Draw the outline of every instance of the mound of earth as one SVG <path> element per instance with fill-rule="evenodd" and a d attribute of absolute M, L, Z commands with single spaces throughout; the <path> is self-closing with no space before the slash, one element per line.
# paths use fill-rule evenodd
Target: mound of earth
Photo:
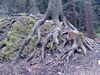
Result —
<path fill-rule="evenodd" d="M 1 39 L 4 35 L 5 37 L 0 42 L 0 75 L 64 75 L 64 61 L 59 59 L 60 53 L 59 54 L 56 50 L 54 53 L 51 53 L 49 46 L 50 45 L 47 45 L 47 49 L 45 53 L 46 55 L 45 59 L 43 63 L 40 62 L 41 56 L 41 48 L 37 48 L 37 51 L 34 58 L 31 61 L 27 62 L 26 61 L 29 56 L 34 49 L 36 45 L 35 44 L 37 40 L 37 36 L 34 36 L 28 45 L 26 46 L 22 55 L 23 58 L 15 65 L 13 62 L 15 58 L 16 53 L 22 44 L 25 38 L 28 34 L 36 21 L 35 19 L 29 16 L 18 16 L 20 17 L 16 18 L 16 23 L 15 21 L 12 25 L 10 24 L 13 18 L 11 17 L 4 21 L 3 20 L 3 25 L 1 21 L 0 27 L 1 31 L 0 29 L 0 37 Z M 80 53 L 76 53 L 74 57 L 71 59 L 69 64 L 68 65 L 67 70 L 66 68 L 67 74 L 65 75 L 99 75 L 100 73 L 100 64 L 98 64 L 98 62 L 100 59 L 100 45 L 91 40 L 89 40 L 91 43 L 94 49 L 94 53 L 93 51 L 88 51 L 88 55 L 86 57 L 84 54 Z M 43 37 L 42 40 L 45 39 L 46 35 L 53 29 L 54 25 L 54 23 L 52 22 L 48 22 L 48 20 L 45 24 L 40 27 L 41 31 Z M 69 45 L 64 48 L 63 49 L 62 42 L 60 46 L 62 50 L 63 53 L 63 50 L 67 50 L 69 47 Z"/>

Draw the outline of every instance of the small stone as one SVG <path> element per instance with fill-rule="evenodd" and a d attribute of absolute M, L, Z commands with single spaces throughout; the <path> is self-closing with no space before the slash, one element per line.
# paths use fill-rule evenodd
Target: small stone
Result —
<path fill-rule="evenodd" d="M 98 60 L 98 64 L 100 65 L 100 60 Z"/>
<path fill-rule="evenodd" d="M 58 75 L 65 75 L 63 73 L 59 72 L 58 71 Z"/>

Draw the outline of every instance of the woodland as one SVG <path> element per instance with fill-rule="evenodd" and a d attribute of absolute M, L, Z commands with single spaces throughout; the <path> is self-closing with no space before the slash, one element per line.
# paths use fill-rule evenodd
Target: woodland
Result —
<path fill-rule="evenodd" d="M 0 0 L 0 75 L 99 75 L 100 73 L 100 1 L 98 0 Z"/>

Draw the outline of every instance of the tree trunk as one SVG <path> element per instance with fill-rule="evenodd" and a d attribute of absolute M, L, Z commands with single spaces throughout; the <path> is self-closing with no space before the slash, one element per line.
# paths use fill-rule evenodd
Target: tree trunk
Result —
<path fill-rule="evenodd" d="M 88 37 L 94 39 L 94 32 L 93 21 L 92 16 L 93 12 L 92 7 L 91 0 L 84 0 L 84 4 L 85 12 L 85 18 L 86 22 L 87 34 Z"/>
<path fill-rule="evenodd" d="M 37 0 L 32 0 L 33 5 L 29 12 L 29 13 L 36 14 L 39 12 L 37 5 Z"/>
<path fill-rule="evenodd" d="M 29 5 L 30 1 L 31 0 L 27 0 L 25 4 L 26 13 L 27 13 L 29 12 L 29 8 L 30 4 Z"/>
<path fill-rule="evenodd" d="M 78 28 L 77 20 L 76 16 L 77 17 L 76 13 L 77 15 L 76 11 L 75 2 L 77 0 L 72 0 L 73 12 L 73 17 L 74 23 L 76 28 Z"/>
<path fill-rule="evenodd" d="M 4 10 L 7 15 L 10 15 L 12 12 L 12 0 L 7 1 L 9 0 L 4 0 L 4 5 L 5 9 Z"/>
<path fill-rule="evenodd" d="M 55 14 L 53 15 L 58 14 L 62 14 L 63 13 L 62 10 L 63 12 L 62 8 L 62 4 L 61 0 L 49 0 L 49 3 L 47 11 L 48 13 L 49 11 L 51 15 Z"/>
<path fill-rule="evenodd" d="M 61 51 L 59 47 L 59 39 L 57 38 L 64 36 L 64 35 L 67 36 L 63 39 L 67 39 L 67 42 L 72 40 L 72 44 L 70 49 L 66 50 L 61 56 L 60 58 L 64 60 L 64 70 L 65 68 L 64 75 L 68 74 L 67 73 L 66 71 L 67 69 L 67 65 L 69 62 L 70 57 L 72 57 L 73 56 L 75 52 L 83 52 L 86 56 L 87 52 L 87 51 L 85 47 L 86 46 L 91 50 L 93 50 L 90 43 L 88 41 L 86 37 L 85 39 L 85 36 L 76 29 L 68 20 L 64 17 L 62 8 L 62 4 L 61 0 L 49 0 L 49 3 L 47 11 L 43 17 L 43 18 L 36 22 L 30 33 L 26 38 L 19 51 L 18 52 L 17 56 L 16 54 L 16 58 L 15 62 L 18 61 L 18 60 L 21 56 L 23 50 L 26 44 L 27 45 L 31 39 L 35 34 L 36 33 L 37 33 L 38 39 L 38 43 L 41 43 L 41 39 L 40 39 L 41 37 L 39 28 L 42 24 L 43 25 L 44 22 L 50 18 L 52 19 L 55 24 L 55 26 L 51 32 L 52 33 L 48 33 L 47 37 L 43 40 L 43 42 L 41 54 L 41 60 L 43 61 L 45 57 L 45 50 L 47 43 L 48 45 L 49 40 L 51 40 L 49 44 L 51 44 L 51 48 L 52 50 L 54 45 L 56 48 L 56 50 Z M 64 25 L 66 32 L 67 33 L 62 34 L 62 30 L 63 32 L 62 27 L 63 27 L 60 21 L 60 17 Z M 35 49 L 32 54 L 27 61 L 30 61 L 33 57 L 36 52 L 36 49 Z M 81 48 L 80 50 L 78 49 Z M 68 29 L 69 27 L 69 31 Z M 64 42 L 66 42 L 65 40 Z M 66 63 L 65 61 L 66 59 Z"/>

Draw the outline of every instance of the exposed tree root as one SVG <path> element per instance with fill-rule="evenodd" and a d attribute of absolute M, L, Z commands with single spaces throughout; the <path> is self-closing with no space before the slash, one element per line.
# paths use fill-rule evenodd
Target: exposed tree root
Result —
<path fill-rule="evenodd" d="M 70 57 L 73 56 L 76 51 L 78 52 L 82 52 L 86 55 L 87 55 L 87 51 L 86 47 L 91 50 L 93 50 L 93 48 L 92 48 L 90 43 L 89 43 L 87 39 L 83 34 L 84 33 L 79 32 L 66 18 L 62 15 L 63 16 L 60 16 L 63 22 L 65 27 L 67 28 L 65 29 L 69 28 L 69 30 L 65 30 L 68 32 L 66 32 L 61 35 L 62 26 L 60 21 L 59 20 L 58 15 L 55 16 L 57 17 L 53 17 L 52 15 L 52 18 L 54 22 L 56 27 L 55 28 L 51 33 L 49 33 L 43 43 L 42 50 L 42 55 L 41 53 L 42 57 L 41 55 L 42 59 L 41 57 L 42 61 L 43 61 L 45 57 L 45 50 L 47 43 L 48 45 L 49 40 L 52 40 L 51 45 L 51 50 L 53 47 L 53 45 L 55 45 L 57 50 L 59 50 L 59 45 L 58 47 L 59 42 L 58 37 L 59 36 L 61 37 L 62 35 L 64 39 L 67 39 L 67 41 L 64 40 L 65 43 L 72 40 L 73 41 L 72 43 L 72 47 L 63 54 L 62 54 L 61 58 L 63 58 L 63 60 L 66 56 L 67 54 L 67 59 L 66 59 L 68 63 Z M 17 62 L 19 58 L 20 58 L 24 48 L 35 34 L 36 32 L 38 36 L 38 39 L 37 44 L 39 44 L 41 40 L 40 31 L 39 26 L 43 24 L 47 19 L 49 17 L 46 13 L 46 15 L 36 23 L 32 29 L 32 31 L 27 37 L 25 40 L 25 41 L 22 46 L 18 52 L 17 57 L 16 55 L 16 60 Z M 32 54 L 27 61 L 30 61 L 34 56 L 36 52 L 36 50 L 35 48 Z"/>
<path fill-rule="evenodd" d="M 54 31 L 54 32 L 48 34 L 48 35 L 44 41 L 42 48 L 42 62 L 44 60 L 45 54 L 45 50 L 46 46 L 50 39 L 52 40 L 51 45 L 51 50 L 55 44 L 56 48 L 56 49 L 60 51 L 58 47 L 59 42 L 58 39 L 59 33 L 59 29 L 58 31 L 56 27 Z M 56 34 L 56 35 L 55 36 L 55 34 Z"/>
<path fill-rule="evenodd" d="M 44 55 L 45 57 L 44 53 L 46 46 L 50 39 L 52 39 L 51 46 L 51 50 L 54 44 L 55 44 L 57 50 L 59 50 L 58 45 L 59 44 L 58 37 L 60 34 L 61 29 L 61 25 L 60 21 L 56 18 L 57 19 L 53 18 L 54 22 L 56 26 L 54 30 L 50 33 L 49 33 L 43 43 L 42 49 L 42 53 L 41 56 L 42 54 L 41 58 L 42 56 L 41 61 L 45 60 L 44 59 Z M 29 57 L 28 61 L 32 59 L 34 55 L 34 51 L 30 57 Z M 38 36 L 40 41 L 41 37 L 40 39 L 40 33 L 38 33 L 39 35 Z"/>
<path fill-rule="evenodd" d="M 75 52 L 80 52 L 85 54 L 86 55 L 87 55 L 87 51 L 86 46 L 89 50 L 93 51 L 93 49 L 91 45 L 87 39 L 84 35 L 84 34 L 78 31 L 65 17 L 61 16 L 60 16 L 63 22 L 65 27 L 66 27 L 66 32 L 65 32 L 61 34 L 62 28 L 61 21 L 60 23 L 59 19 L 57 14 L 56 17 L 51 16 L 53 17 L 52 18 L 55 24 L 55 27 L 53 31 L 47 35 L 46 39 L 43 41 L 43 44 L 41 54 L 41 60 L 43 63 L 45 56 L 45 50 L 46 46 L 51 39 L 50 45 L 51 43 L 51 50 L 55 44 L 56 48 L 56 49 L 60 51 L 59 46 L 59 42 L 58 38 L 59 36 L 63 39 L 67 39 L 65 40 L 64 41 L 66 45 L 66 42 L 71 41 L 72 43 L 71 48 L 67 50 L 66 51 L 66 52 L 62 54 L 60 58 L 64 60 L 64 69 L 65 67 L 64 74 L 66 75 L 67 71 L 66 71 L 68 63 L 69 63 L 70 58 L 74 56 Z M 32 29 L 31 33 L 28 35 L 24 42 L 22 46 L 19 50 L 17 56 L 16 54 L 16 58 L 15 63 L 19 60 L 24 49 L 25 45 L 29 44 L 28 43 L 35 34 L 36 32 L 38 36 L 38 40 L 36 44 L 39 44 L 41 40 L 40 31 L 39 26 L 43 24 L 50 16 L 51 15 L 46 15 L 36 23 Z M 36 47 L 27 61 L 30 61 L 34 56 L 35 55 L 37 46 Z"/>
<path fill-rule="evenodd" d="M 68 40 L 64 40 L 65 44 L 67 43 L 65 42 L 71 41 L 72 43 L 72 45 L 70 49 L 66 50 L 66 52 L 61 55 L 61 58 L 67 61 L 65 64 L 67 65 L 69 62 L 70 57 L 74 56 L 75 52 L 78 51 L 76 52 L 81 52 L 85 54 L 86 55 L 87 55 L 87 51 L 86 47 L 91 50 L 93 51 L 93 49 L 91 45 L 87 39 L 83 34 L 84 33 L 79 32 L 64 16 L 61 11 L 62 11 L 62 9 L 58 12 L 53 12 L 53 10 L 48 11 L 50 10 L 48 10 L 46 14 L 45 14 L 43 18 L 36 22 L 36 23 L 32 29 L 31 33 L 29 34 L 22 45 L 22 46 L 19 50 L 16 56 L 16 58 L 15 62 L 17 62 L 20 58 L 26 44 L 27 45 L 28 43 L 35 34 L 36 32 L 38 36 L 38 40 L 36 44 L 39 44 L 41 40 L 40 31 L 39 26 L 40 26 L 47 20 L 51 17 L 53 19 L 55 26 L 54 30 L 50 33 L 48 34 L 46 38 L 43 42 L 43 44 L 41 54 L 41 60 L 44 61 L 45 55 L 45 50 L 47 43 L 48 45 L 49 40 L 51 40 L 50 45 L 51 43 L 51 50 L 55 44 L 57 50 L 61 50 L 59 48 L 59 41 L 58 39 L 59 35 L 62 39 L 66 39 Z M 63 22 L 66 29 L 66 32 L 62 34 L 61 33 L 62 29 L 62 25 L 59 19 L 59 17 L 61 18 L 62 22 Z M 36 47 L 33 52 L 32 54 L 27 61 L 30 61 L 34 56 L 36 52 L 36 48 L 38 47 Z M 52 12 L 54 13 L 49 13 Z"/>
<path fill-rule="evenodd" d="M 48 14 L 45 14 L 44 17 L 37 22 L 32 29 L 32 30 L 28 36 L 26 38 L 22 46 L 19 50 L 17 55 L 16 56 L 15 62 L 17 62 L 19 58 L 20 58 L 26 44 L 27 45 L 31 39 L 34 35 L 35 35 L 36 31 L 40 40 L 40 32 L 37 31 L 40 25 L 42 25 L 48 17 Z"/>
<path fill-rule="evenodd" d="M 65 32 L 63 35 L 65 34 L 66 35 L 66 39 L 69 40 L 73 40 L 73 42 L 72 47 L 68 50 L 66 50 L 68 51 L 64 53 L 61 57 L 68 53 L 68 55 L 72 56 L 72 55 L 74 51 L 81 52 L 82 52 L 86 55 L 87 55 L 87 51 L 86 46 L 89 50 L 93 51 L 93 49 L 91 45 L 88 41 L 87 39 L 86 41 L 86 38 L 83 34 L 83 33 L 76 31 L 74 31 L 70 30 L 72 31 L 67 31 L 67 35 Z M 70 51 L 73 50 L 73 51 L 70 55 Z"/>
<path fill-rule="evenodd" d="M 93 49 L 91 45 L 87 39 L 84 35 L 84 34 L 78 31 L 74 30 L 70 30 L 65 33 L 63 33 L 64 37 L 68 40 L 65 42 L 69 42 L 67 41 L 72 40 L 73 41 L 72 44 L 71 48 L 66 51 L 62 54 L 60 58 L 63 59 L 64 63 L 64 69 L 65 67 L 64 74 L 66 75 L 67 71 L 67 69 L 66 69 L 69 62 L 70 58 L 74 56 L 75 52 L 79 52 L 84 53 L 87 57 L 87 51 L 86 46 L 89 50 L 93 51 Z"/>
<path fill-rule="evenodd" d="M 38 47 L 36 47 L 29 58 L 28 57 L 27 62 L 31 60 L 34 56 L 36 52 L 36 48 Z"/>
<path fill-rule="evenodd" d="M 32 30 L 26 38 L 18 52 L 16 56 L 15 63 L 21 58 L 21 55 L 23 52 L 25 45 L 27 45 L 33 36 L 37 33 L 38 39 L 39 40 L 35 43 L 37 44 L 35 49 L 34 50 L 32 54 L 27 61 L 30 61 L 34 56 L 36 52 L 37 45 L 41 42 L 41 38 L 40 31 L 39 27 L 47 20 L 49 19 L 47 18 L 51 18 L 54 21 L 55 27 L 53 31 L 47 35 L 46 39 L 43 42 L 43 44 L 41 54 L 41 60 L 44 61 L 45 55 L 45 50 L 46 46 L 49 42 L 49 40 L 51 40 L 50 45 L 51 43 L 51 48 L 52 50 L 53 46 L 56 46 L 56 49 L 60 51 L 59 46 L 59 42 L 58 37 L 61 37 L 63 41 L 63 39 L 65 39 L 64 42 L 64 46 L 67 46 L 65 44 L 67 43 L 65 42 L 71 41 L 72 43 L 71 48 L 67 50 L 61 55 L 61 59 L 65 60 L 64 61 L 65 70 L 64 74 L 66 75 L 67 72 L 66 71 L 67 66 L 69 62 L 69 59 L 74 56 L 74 55 L 76 51 L 78 52 L 85 53 L 83 54 L 87 55 L 87 51 L 86 46 L 89 50 L 93 51 L 93 49 L 87 38 L 83 35 L 84 34 L 80 32 L 67 20 L 62 13 L 63 13 L 61 2 L 61 0 L 49 0 L 49 6 L 47 11 L 43 18 L 36 22 L 36 23 L 32 29 Z M 60 21 L 61 18 L 61 20 L 64 24 L 65 29 L 66 27 L 66 32 L 61 34 L 62 29 L 62 25 Z M 12 25 L 16 20 L 15 20 L 10 24 Z"/>

